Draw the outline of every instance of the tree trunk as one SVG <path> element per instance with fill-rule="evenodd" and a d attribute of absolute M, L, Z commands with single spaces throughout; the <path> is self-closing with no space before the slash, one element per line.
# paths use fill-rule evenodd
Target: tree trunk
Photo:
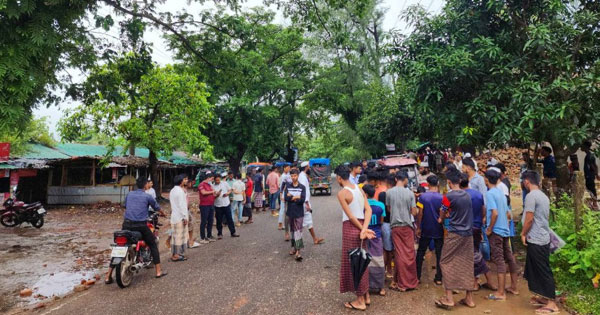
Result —
<path fill-rule="evenodd" d="M 240 172 L 241 175 L 241 169 L 240 171 L 241 165 L 241 158 L 235 157 L 230 157 L 228 160 L 228 162 L 230 169 L 233 173 Z"/>
<path fill-rule="evenodd" d="M 583 224 L 584 194 L 586 189 L 584 179 L 583 173 L 579 171 L 575 171 L 575 180 L 572 185 L 573 185 L 573 195 L 574 207 L 575 231 L 578 232 L 581 230 Z"/>
<path fill-rule="evenodd" d="M 568 167 L 568 158 L 571 152 L 563 146 L 557 144 L 551 143 L 553 148 L 556 165 L 557 173 L 556 186 L 557 184 L 558 191 L 557 200 L 564 193 L 570 193 L 570 177 Z"/>
<path fill-rule="evenodd" d="M 154 151 L 150 149 L 149 154 L 149 158 L 150 176 L 152 180 L 155 184 L 159 184 L 159 178 L 158 161 L 157 157 Z M 158 185 L 159 187 L 158 195 L 160 196 L 161 190 L 161 185 Z"/>
<path fill-rule="evenodd" d="M 131 156 L 135 156 L 135 144 L 131 143 L 130 142 L 129 149 L 129 155 Z"/>

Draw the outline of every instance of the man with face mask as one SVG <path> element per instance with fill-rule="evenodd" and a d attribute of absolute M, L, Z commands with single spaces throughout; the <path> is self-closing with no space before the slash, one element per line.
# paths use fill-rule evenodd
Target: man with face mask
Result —
<path fill-rule="evenodd" d="M 310 194 L 307 194 L 304 204 L 305 212 L 304 217 L 303 226 L 308 229 L 313 239 L 315 245 L 323 244 L 325 240 L 317 237 L 313 227 L 312 210 L 310 202 Z M 310 173 L 309 163 L 305 161 L 301 163 L 301 167 L 300 168 L 301 172 L 298 179 L 301 184 L 308 189 L 310 188 L 308 177 Z"/>

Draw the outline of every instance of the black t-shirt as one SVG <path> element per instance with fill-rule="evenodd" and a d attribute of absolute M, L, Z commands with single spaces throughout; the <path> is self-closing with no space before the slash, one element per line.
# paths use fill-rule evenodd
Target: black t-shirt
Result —
<path fill-rule="evenodd" d="M 597 164 L 596 163 L 595 157 L 591 152 L 586 154 L 584 161 L 584 177 L 587 179 L 595 179 L 596 175 L 595 173 L 594 175 L 594 170 L 593 165 Z"/>
<path fill-rule="evenodd" d="M 378 201 L 382 202 L 385 206 L 386 202 L 386 192 L 384 191 L 382 192 L 380 192 L 378 197 Z M 388 223 L 390 223 L 390 217 L 391 217 L 389 213 L 390 213 L 388 209 L 390 208 L 386 205 L 386 215 L 385 217 L 384 215 L 383 222 Z"/>
<path fill-rule="evenodd" d="M 508 177 L 506 177 L 501 180 L 504 183 L 508 189 L 509 195 L 507 197 L 507 201 L 509 208 L 511 205 L 510 193 L 511 189 L 511 183 Z"/>

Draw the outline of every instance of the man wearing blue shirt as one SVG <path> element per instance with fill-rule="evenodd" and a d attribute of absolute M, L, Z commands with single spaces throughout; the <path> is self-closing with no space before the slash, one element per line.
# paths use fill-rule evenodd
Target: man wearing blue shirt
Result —
<path fill-rule="evenodd" d="M 139 177 L 136 182 L 137 189 L 128 193 L 125 200 L 125 208 L 124 221 L 122 227 L 123 230 L 136 231 L 142 233 L 142 238 L 150 248 L 152 258 L 156 271 L 156 278 L 160 278 L 168 274 L 161 271 L 160 256 L 156 239 L 153 233 L 147 225 L 147 220 L 149 216 L 148 212 L 149 206 L 162 215 L 165 216 L 159 205 L 154 198 L 145 192 L 149 181 L 144 177 Z M 112 275 L 112 266 L 108 272 L 105 281 L 108 285 L 113 282 Z"/>
<path fill-rule="evenodd" d="M 506 291 L 514 294 L 518 294 L 517 287 L 518 266 L 517 265 L 509 243 L 510 235 L 509 222 L 512 217 L 507 204 L 506 198 L 501 190 L 496 187 L 500 178 L 500 173 L 493 170 L 488 170 L 485 174 L 485 181 L 489 189 L 486 195 L 487 205 L 487 213 L 486 218 L 488 225 L 486 232 L 490 244 L 491 260 L 497 266 L 498 282 L 498 288 L 496 293 L 488 295 L 488 299 L 493 300 L 502 300 L 506 300 L 505 289 L 505 284 L 506 264 L 508 264 L 511 277 L 511 285 Z"/>
<path fill-rule="evenodd" d="M 423 260 L 430 243 L 433 240 L 435 246 L 436 264 L 436 273 L 434 278 L 434 282 L 437 286 L 442 284 L 442 275 L 440 265 L 440 261 L 443 243 L 443 237 L 444 233 L 442 224 L 438 223 L 439 215 L 439 211 L 442 205 L 442 200 L 443 196 L 439 193 L 439 178 L 435 175 L 431 175 L 426 180 L 429 187 L 429 191 L 424 193 L 419 196 L 419 202 L 422 206 L 423 210 L 419 212 L 417 219 L 417 234 L 419 241 L 416 259 L 417 265 L 417 276 L 420 281 L 421 276 Z"/>

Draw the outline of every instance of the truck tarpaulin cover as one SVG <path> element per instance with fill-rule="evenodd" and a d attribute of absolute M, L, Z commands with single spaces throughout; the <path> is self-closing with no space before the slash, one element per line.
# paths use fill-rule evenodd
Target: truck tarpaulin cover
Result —
<path fill-rule="evenodd" d="M 327 177 L 331 176 L 331 167 L 328 165 L 315 165 L 311 167 L 311 172 L 310 176 L 313 177 L 323 177 L 327 178 Z"/>

